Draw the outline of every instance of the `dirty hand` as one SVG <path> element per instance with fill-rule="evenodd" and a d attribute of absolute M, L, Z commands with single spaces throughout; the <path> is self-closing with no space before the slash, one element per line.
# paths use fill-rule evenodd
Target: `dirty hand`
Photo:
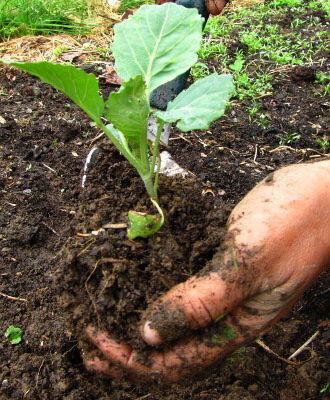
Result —
<path fill-rule="evenodd" d="M 223 9 L 229 1 L 230 0 L 205 0 L 205 3 L 208 10 L 212 15 L 216 15 L 220 14 Z M 162 4 L 169 2 L 175 2 L 175 0 L 156 0 L 156 2 L 155 3 L 159 5 Z"/>
<path fill-rule="evenodd" d="M 234 209 L 228 221 L 226 243 L 223 249 L 216 254 L 208 267 L 196 276 L 176 286 L 163 296 L 146 311 L 141 326 L 141 334 L 145 341 L 153 347 L 149 354 L 148 363 L 142 365 L 137 358 L 137 354 L 131 346 L 123 342 L 117 343 L 109 332 L 98 331 L 92 327 L 88 328 L 87 335 L 98 350 L 85 356 L 85 364 L 90 370 L 102 372 L 116 378 L 123 376 L 138 382 L 156 380 L 175 382 L 213 366 L 232 351 L 257 337 L 266 331 L 284 315 L 318 276 L 330 263 L 330 160 L 311 164 L 301 164 L 284 168 L 270 175 L 252 190 Z M 166 346 L 157 347 L 165 342 Z"/>

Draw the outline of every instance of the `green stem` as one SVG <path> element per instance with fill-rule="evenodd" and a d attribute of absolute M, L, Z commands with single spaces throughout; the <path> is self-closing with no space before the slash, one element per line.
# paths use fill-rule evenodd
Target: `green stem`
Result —
<path fill-rule="evenodd" d="M 142 164 L 148 166 L 149 168 L 149 162 L 148 143 L 148 137 L 147 139 L 148 131 L 148 119 L 147 121 L 146 119 L 144 128 L 140 138 L 140 152 Z"/>
<path fill-rule="evenodd" d="M 161 222 L 160 220 L 161 227 L 164 223 L 164 219 L 165 220 L 164 214 L 162 209 L 159 205 L 157 201 L 158 200 L 156 200 L 152 198 L 150 199 L 153 204 L 157 209 L 161 217 Z"/>
<path fill-rule="evenodd" d="M 98 127 L 103 130 L 108 137 L 122 154 L 135 168 L 141 177 L 145 185 L 148 194 L 152 199 L 157 199 L 157 191 L 160 168 L 159 146 L 161 134 L 164 125 L 164 121 L 158 119 L 158 125 L 157 132 L 153 146 L 149 145 L 152 155 L 151 163 L 149 163 L 148 154 L 148 150 L 147 131 L 141 136 L 143 137 L 140 148 L 141 150 L 141 160 L 133 155 L 128 146 L 125 146 L 125 136 L 121 141 L 113 134 L 111 132 L 103 122 L 97 122 Z M 159 160 L 154 180 L 153 177 L 157 159 Z"/>
<path fill-rule="evenodd" d="M 140 175 L 146 174 L 146 170 L 143 165 L 139 161 L 132 153 L 129 148 L 119 141 L 102 122 L 98 122 L 97 125 L 100 129 L 104 131 L 104 132 L 122 154 L 136 169 Z"/>
<path fill-rule="evenodd" d="M 140 174 L 141 177 L 143 181 L 148 194 L 152 199 L 157 199 L 157 190 L 155 190 L 153 181 L 152 177 L 153 176 L 149 174 L 145 176 Z"/>
<path fill-rule="evenodd" d="M 158 162 L 157 169 L 155 173 L 154 184 L 154 190 L 157 194 L 158 183 L 161 164 L 161 159 L 159 153 L 159 146 L 161 135 L 165 122 L 162 120 L 158 118 L 157 121 L 158 125 L 157 132 L 154 142 L 153 147 L 151 147 L 152 157 L 150 169 L 150 173 L 153 174 L 155 170 L 156 161 L 158 160 Z M 156 193 L 156 197 L 157 199 L 157 195 Z"/>
<path fill-rule="evenodd" d="M 159 178 L 160 171 L 161 167 L 161 159 L 160 155 L 158 155 L 158 159 L 157 168 L 154 179 L 154 185 L 153 183 L 154 189 L 156 192 L 157 193 Z"/>

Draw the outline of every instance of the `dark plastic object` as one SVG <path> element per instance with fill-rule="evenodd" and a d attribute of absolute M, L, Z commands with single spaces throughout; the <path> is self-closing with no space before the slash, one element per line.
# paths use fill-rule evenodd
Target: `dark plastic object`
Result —
<path fill-rule="evenodd" d="M 151 106 L 161 110 L 165 110 L 167 108 L 167 104 L 171 101 L 185 88 L 186 84 L 190 71 L 189 69 L 188 71 L 171 81 L 163 85 L 156 89 L 151 93 L 150 100 L 150 104 Z M 181 5 L 187 8 L 196 8 L 200 14 L 205 20 L 203 27 L 203 29 L 205 25 L 209 16 L 209 13 L 206 7 L 204 0 L 177 0 L 175 4 Z"/>

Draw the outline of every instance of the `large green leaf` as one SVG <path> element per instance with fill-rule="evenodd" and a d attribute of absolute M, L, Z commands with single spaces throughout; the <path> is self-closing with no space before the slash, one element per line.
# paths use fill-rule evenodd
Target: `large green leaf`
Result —
<path fill-rule="evenodd" d="M 194 129 L 207 129 L 212 122 L 222 116 L 225 110 L 226 104 L 234 90 L 233 79 L 231 75 L 221 75 L 214 74 L 197 81 L 185 91 L 181 92 L 173 102 L 169 103 L 167 110 L 165 112 L 159 111 L 155 112 L 155 115 L 164 121 L 169 122 L 176 122 L 179 129 L 185 132 Z"/>
<path fill-rule="evenodd" d="M 82 70 L 69 65 L 65 65 L 55 64 L 43 61 L 34 63 L 28 62 L 23 63 L 19 62 L 0 60 L 5 63 L 14 66 L 35 76 L 39 77 L 42 81 L 51 85 L 65 94 L 69 97 L 89 115 L 94 121 L 100 121 L 102 114 L 103 114 L 104 104 L 103 98 L 99 95 L 98 90 L 99 90 L 97 81 L 94 75 L 90 74 L 87 74 Z"/>
<path fill-rule="evenodd" d="M 150 108 L 148 100 L 146 96 L 146 86 L 140 75 L 123 83 L 120 91 L 111 93 L 107 102 L 104 115 L 118 130 L 124 134 L 128 142 L 134 150 L 138 150 L 142 134 L 146 137 L 147 131 L 147 119 L 150 112 Z"/>
<path fill-rule="evenodd" d="M 126 20 L 115 26 L 115 38 L 111 47 L 116 61 L 115 66 L 117 72 L 123 80 L 128 80 L 140 74 L 145 81 L 149 92 L 169 81 L 188 70 L 196 61 L 202 35 L 202 28 L 203 20 L 199 15 L 196 9 L 188 9 L 172 3 L 168 3 L 161 5 L 144 5 L 135 13 Z"/>

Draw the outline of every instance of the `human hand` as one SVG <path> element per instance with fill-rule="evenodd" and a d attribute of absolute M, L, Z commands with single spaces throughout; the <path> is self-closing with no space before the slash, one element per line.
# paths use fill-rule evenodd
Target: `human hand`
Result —
<path fill-rule="evenodd" d="M 110 333 L 89 327 L 86 334 L 98 350 L 84 356 L 85 365 L 91 370 L 101 372 L 116 378 L 123 376 L 137 382 L 157 380 L 176 382 L 213 366 L 235 349 L 249 342 L 265 332 L 283 316 L 318 276 L 330 263 L 330 160 L 318 163 L 294 165 L 280 170 L 270 175 L 258 185 L 235 207 L 228 221 L 226 242 L 222 250 L 215 255 L 210 265 L 200 273 L 187 281 L 176 286 L 149 307 L 142 320 L 140 332 L 143 338 L 151 346 L 167 345 L 160 347 L 152 347 L 146 365 L 139 362 L 136 352 L 129 344 L 116 342 Z"/>
<path fill-rule="evenodd" d="M 211 15 L 217 15 L 221 13 L 223 9 L 229 1 L 230 0 L 205 0 L 205 3 L 207 8 Z"/>
<path fill-rule="evenodd" d="M 205 3 L 208 10 L 212 15 L 216 15 L 220 14 L 223 9 L 229 1 L 230 0 L 205 0 Z M 156 0 L 156 4 L 160 5 L 169 2 L 175 2 L 175 0 Z"/>

